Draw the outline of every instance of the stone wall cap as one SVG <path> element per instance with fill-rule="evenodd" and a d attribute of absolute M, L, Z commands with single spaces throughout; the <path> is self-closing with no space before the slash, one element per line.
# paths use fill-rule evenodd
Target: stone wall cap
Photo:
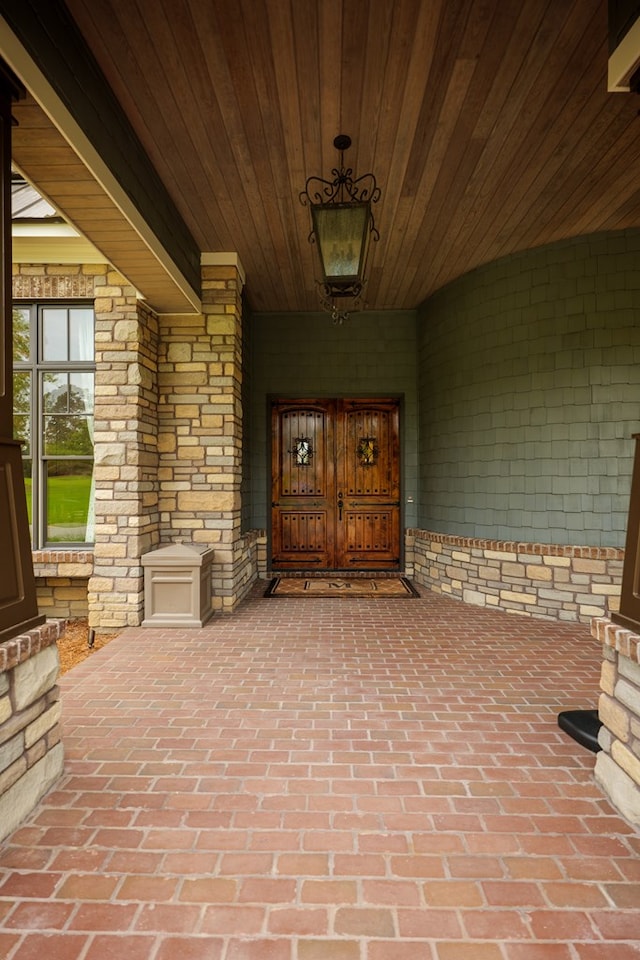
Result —
<path fill-rule="evenodd" d="M 180 542 L 155 549 L 145 554 L 141 557 L 142 566 L 172 566 L 177 564 L 194 565 L 203 565 L 211 560 L 214 552 L 213 548 L 205 545 L 188 544 Z"/>

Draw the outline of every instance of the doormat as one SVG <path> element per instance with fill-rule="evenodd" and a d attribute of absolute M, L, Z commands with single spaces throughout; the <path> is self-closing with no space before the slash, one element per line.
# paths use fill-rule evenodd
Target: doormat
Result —
<path fill-rule="evenodd" d="M 412 584 L 404 577 L 382 578 L 341 578 L 337 577 L 315 578 L 275 577 L 271 581 L 264 595 L 265 597 L 310 598 L 382 598 L 410 598 L 420 596 Z"/>

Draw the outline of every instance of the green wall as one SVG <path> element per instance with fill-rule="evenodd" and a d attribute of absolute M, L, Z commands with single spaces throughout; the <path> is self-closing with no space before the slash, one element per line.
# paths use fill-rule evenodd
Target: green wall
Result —
<path fill-rule="evenodd" d="M 438 292 L 418 311 L 420 446 L 420 527 L 434 531 L 465 536 L 591 546 L 624 546 L 633 451 L 632 434 L 640 432 L 640 231 L 626 231 L 568 241 L 512 256 L 471 272 Z"/>
<path fill-rule="evenodd" d="M 418 454 L 417 420 L 416 319 L 414 312 L 356 313 L 341 325 L 334 324 L 328 314 L 255 314 L 250 318 L 249 344 L 250 385 L 249 408 L 246 413 L 249 432 L 248 461 L 251 489 L 251 527 L 266 528 L 270 498 L 270 445 L 269 398 L 277 396 L 301 397 L 402 396 L 402 476 L 405 526 L 416 526 Z"/>

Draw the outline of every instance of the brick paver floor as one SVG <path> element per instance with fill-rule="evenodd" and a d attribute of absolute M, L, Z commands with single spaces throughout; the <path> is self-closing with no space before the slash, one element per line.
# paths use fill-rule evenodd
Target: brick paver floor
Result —
<path fill-rule="evenodd" d="M 131 629 L 62 678 L 66 775 L 23 825 L 0 846 L 0 957 L 15 960 L 638 960 L 640 953 L 640 834 L 612 810 L 593 779 L 594 756 L 569 739 L 556 725 L 559 710 L 596 705 L 601 653 L 586 627 L 535 620 L 471 607 L 431 594 L 414 600 L 265 600 L 256 593 L 232 617 L 217 617 L 203 630 Z"/>

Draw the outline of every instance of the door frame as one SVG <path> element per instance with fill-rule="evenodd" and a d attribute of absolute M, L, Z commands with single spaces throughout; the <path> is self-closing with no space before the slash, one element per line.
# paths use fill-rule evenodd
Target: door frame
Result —
<path fill-rule="evenodd" d="M 271 393 L 266 395 L 266 437 L 271 438 L 273 408 L 275 403 L 304 403 L 313 400 L 333 400 L 337 401 L 358 400 L 389 400 L 397 403 L 398 415 L 398 446 L 397 461 L 399 496 L 398 520 L 399 558 L 398 568 L 376 569 L 351 569 L 336 568 L 332 570 L 307 569 L 306 567 L 281 569 L 272 565 L 271 559 L 273 555 L 272 505 L 273 469 L 273 445 L 269 438 L 267 444 L 267 475 L 266 479 L 267 553 L 267 570 L 296 576 L 313 574 L 317 576 L 332 573 L 339 573 L 343 576 L 350 574 L 362 576 L 363 572 L 374 574 L 383 574 L 389 572 L 400 574 L 404 570 L 405 556 L 405 474 L 403 457 L 404 451 L 404 394 L 391 392 L 378 394 L 362 393 L 345 393 L 309 391 L 304 397 L 297 393 Z"/>

